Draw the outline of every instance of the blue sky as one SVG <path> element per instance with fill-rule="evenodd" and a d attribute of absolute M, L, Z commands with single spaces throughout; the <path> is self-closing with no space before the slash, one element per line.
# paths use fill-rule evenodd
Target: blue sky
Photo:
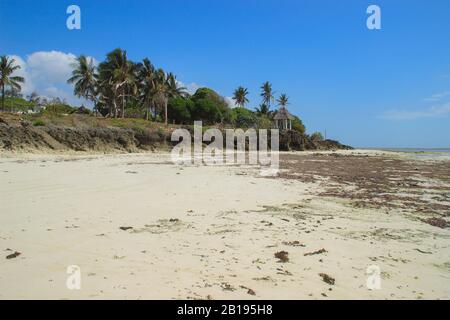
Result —
<path fill-rule="evenodd" d="M 357 0 L 328 1 L 320 0 L 301 1 L 275 0 L 183 0 L 161 1 L 130 0 L 126 1 L 78 0 L 0 0 L 0 54 L 13 55 L 21 59 L 30 82 L 25 90 L 35 90 L 44 95 L 62 95 L 72 102 L 71 88 L 64 84 L 68 60 L 82 53 L 101 61 L 107 52 L 117 47 L 126 49 L 130 58 L 137 61 L 147 56 L 156 65 L 175 73 L 182 82 L 190 87 L 205 86 L 212 88 L 228 98 L 237 86 L 243 85 L 250 90 L 250 108 L 256 107 L 260 103 L 259 88 L 264 81 L 271 81 L 277 94 L 286 93 L 290 98 L 289 110 L 302 118 L 309 132 L 326 130 L 329 137 L 354 146 L 381 147 L 450 147 L 450 0 L 371 1 Z M 382 30 L 368 30 L 366 26 L 366 9 L 371 4 L 380 5 L 382 12 Z M 72 3 L 81 7 L 82 29 L 71 31 L 66 28 L 66 9 Z"/>

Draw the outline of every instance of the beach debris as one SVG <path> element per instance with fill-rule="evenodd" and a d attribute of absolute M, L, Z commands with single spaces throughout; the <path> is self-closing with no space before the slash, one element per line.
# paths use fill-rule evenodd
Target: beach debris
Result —
<path fill-rule="evenodd" d="M 120 227 L 121 230 L 126 231 L 134 228 L 132 227 L 128 226 L 130 227 Z"/>
<path fill-rule="evenodd" d="M 418 248 L 413 249 L 421 253 L 426 254 L 432 254 L 432 252 L 426 251 L 424 251 Z"/>
<path fill-rule="evenodd" d="M 335 279 L 332 277 L 324 273 L 320 273 L 319 276 L 323 278 L 321 279 L 326 283 L 332 285 L 336 284 L 335 283 Z"/>
<path fill-rule="evenodd" d="M 262 277 L 257 277 L 252 279 L 252 280 L 259 281 L 273 281 L 273 279 L 269 276 L 266 276 Z"/>
<path fill-rule="evenodd" d="M 298 247 L 305 247 L 305 245 L 296 240 L 297 241 L 286 241 L 282 242 L 283 244 L 284 245 Z"/>
<path fill-rule="evenodd" d="M 174 222 L 173 223 L 181 221 L 180 220 L 176 218 L 172 218 L 168 221 L 170 222 Z"/>
<path fill-rule="evenodd" d="M 6 259 L 12 259 L 17 257 L 21 255 L 21 253 L 16 251 L 15 252 L 7 256 L 6 255 Z"/>
<path fill-rule="evenodd" d="M 256 295 L 255 291 L 250 288 L 247 287 L 243 285 L 240 285 L 240 288 L 247 290 L 247 294 L 252 295 Z"/>
<path fill-rule="evenodd" d="M 75 229 L 80 228 L 80 226 L 72 224 L 73 225 L 67 226 L 64 227 L 67 229 Z"/>
<path fill-rule="evenodd" d="M 131 174 L 136 174 L 139 172 L 133 171 L 127 171 L 124 173 Z"/>
<path fill-rule="evenodd" d="M 423 219 L 422 221 L 430 225 L 444 229 L 445 228 L 450 228 L 450 222 L 447 222 L 445 219 L 441 218 L 430 218 L 428 219 Z"/>
<path fill-rule="evenodd" d="M 305 255 L 303 256 L 310 256 L 320 254 L 325 253 L 328 251 L 323 248 L 322 249 L 315 251 L 303 254 Z"/>
<path fill-rule="evenodd" d="M 282 268 L 277 268 L 277 272 L 278 270 L 277 274 L 289 276 L 292 276 L 293 274 L 287 270 L 281 269 Z"/>
<path fill-rule="evenodd" d="M 228 283 L 225 283 L 225 282 L 221 284 L 222 289 L 225 291 L 234 291 L 236 290 L 233 286 Z"/>
<path fill-rule="evenodd" d="M 277 258 L 280 260 L 277 262 L 285 263 L 289 261 L 289 256 L 288 258 L 289 253 L 285 251 L 279 251 L 274 254 L 275 258 Z"/>

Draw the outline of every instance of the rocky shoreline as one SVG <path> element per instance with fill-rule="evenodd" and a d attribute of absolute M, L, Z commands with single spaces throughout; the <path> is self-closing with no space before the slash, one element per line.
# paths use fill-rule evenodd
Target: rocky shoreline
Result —
<path fill-rule="evenodd" d="M 166 127 L 156 126 L 152 128 L 140 126 L 100 126 L 89 124 L 87 116 L 76 116 L 74 124 L 35 123 L 19 117 L 6 117 L 0 114 L 0 150 L 19 152 L 65 152 L 70 151 L 81 152 L 123 152 L 127 153 L 147 151 L 158 149 L 167 149 L 173 145 L 171 141 L 171 133 L 176 127 Z M 348 150 L 353 148 L 332 140 L 314 141 L 310 136 L 302 134 L 296 131 L 280 131 L 280 151 L 326 150 Z"/>

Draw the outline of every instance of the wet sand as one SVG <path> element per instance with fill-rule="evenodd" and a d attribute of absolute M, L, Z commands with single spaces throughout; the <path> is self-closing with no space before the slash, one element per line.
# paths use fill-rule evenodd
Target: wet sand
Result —
<path fill-rule="evenodd" d="M 416 159 L 406 154 L 373 151 L 345 151 L 339 152 L 282 153 L 280 176 L 275 178 L 261 177 L 259 169 L 248 166 L 175 166 L 165 154 L 96 155 L 27 155 L 3 154 L 0 159 L 0 299 L 249 299 L 450 299 L 450 161 Z M 81 269 L 81 290 L 68 290 L 66 267 L 77 264 Z M 366 287 L 368 266 L 380 268 L 381 290 L 370 290 Z"/>

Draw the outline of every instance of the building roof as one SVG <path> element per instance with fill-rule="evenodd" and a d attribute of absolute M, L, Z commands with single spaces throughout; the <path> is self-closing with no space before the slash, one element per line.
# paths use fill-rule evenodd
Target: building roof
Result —
<path fill-rule="evenodd" d="M 289 112 L 285 107 L 281 107 L 276 113 L 274 117 L 274 120 L 283 120 L 287 119 L 290 120 L 294 120 L 295 118 Z"/>

